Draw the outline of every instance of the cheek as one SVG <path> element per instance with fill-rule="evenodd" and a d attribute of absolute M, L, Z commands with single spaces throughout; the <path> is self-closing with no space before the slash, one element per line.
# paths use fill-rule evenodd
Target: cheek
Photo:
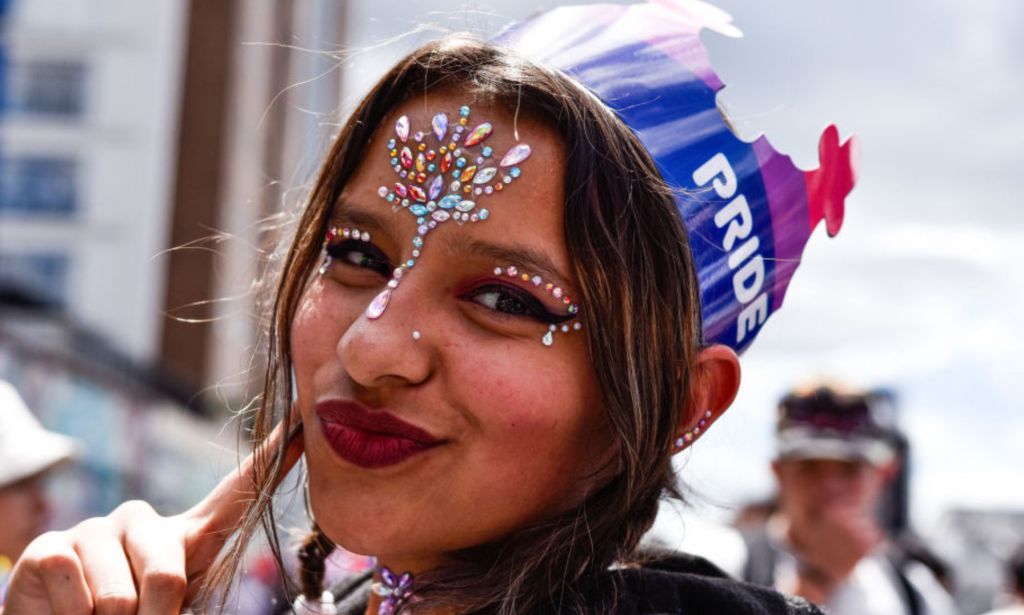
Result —
<path fill-rule="evenodd" d="M 322 366 L 335 363 L 339 341 L 353 321 L 357 318 L 361 308 L 353 298 L 349 298 L 331 288 L 329 279 L 315 278 L 306 288 L 292 320 L 290 347 L 300 398 L 304 398 L 303 394 L 311 391 L 311 384 Z"/>
<path fill-rule="evenodd" d="M 502 492 L 494 495 L 500 499 L 520 499 L 526 505 L 533 498 L 538 508 L 550 508 L 553 500 L 563 501 L 577 498 L 588 484 L 583 478 L 596 471 L 606 458 L 611 446 L 611 440 L 596 383 L 584 357 L 574 356 L 572 348 L 544 348 L 538 340 L 536 349 L 520 344 L 511 344 L 503 350 L 487 350 L 487 357 L 472 357 L 468 348 L 459 354 L 467 358 L 465 368 L 458 371 L 473 375 L 458 388 L 461 405 L 471 410 L 479 435 L 472 445 L 474 457 L 490 476 L 483 479 L 501 487 Z"/>

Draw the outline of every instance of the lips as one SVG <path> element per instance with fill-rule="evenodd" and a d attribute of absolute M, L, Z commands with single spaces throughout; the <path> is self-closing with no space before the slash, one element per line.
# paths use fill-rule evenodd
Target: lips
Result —
<path fill-rule="evenodd" d="M 316 412 L 320 420 L 325 437 L 332 449 L 343 459 L 361 467 L 372 469 L 395 465 L 443 443 L 426 431 L 396 417 L 388 412 L 370 410 L 355 401 L 326 400 L 316 404 Z"/>

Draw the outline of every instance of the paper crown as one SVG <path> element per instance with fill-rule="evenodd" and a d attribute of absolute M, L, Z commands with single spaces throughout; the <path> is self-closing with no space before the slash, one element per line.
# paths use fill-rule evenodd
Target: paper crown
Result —
<path fill-rule="evenodd" d="M 749 143 L 737 138 L 719 111 L 715 99 L 723 84 L 711 67 L 708 54 L 699 37 L 702 27 L 730 36 L 740 36 L 727 13 L 698 0 L 652 0 L 646 4 L 566 6 L 509 25 L 493 39 L 519 55 L 566 73 L 593 92 L 637 134 L 656 162 L 664 179 L 676 190 L 676 204 L 687 227 L 699 279 L 705 343 L 723 343 L 741 352 L 749 346 L 770 315 L 779 309 L 810 234 L 823 219 L 829 236 L 837 234 L 842 224 L 845 198 L 854 185 L 856 168 L 856 142 L 852 137 L 842 144 L 834 124 L 825 129 L 819 143 L 820 168 L 806 172 L 796 167 L 789 157 L 776 151 L 763 136 Z"/>

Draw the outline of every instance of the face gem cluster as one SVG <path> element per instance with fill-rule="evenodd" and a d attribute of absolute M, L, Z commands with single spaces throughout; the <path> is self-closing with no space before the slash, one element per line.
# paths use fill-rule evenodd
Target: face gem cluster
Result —
<path fill-rule="evenodd" d="M 516 144 L 495 162 L 494 151 L 486 142 L 495 130 L 490 122 L 482 122 L 470 130 L 470 106 L 462 106 L 456 121 L 450 122 L 448 115 L 442 111 L 433 117 L 429 134 L 419 131 L 412 133 L 408 116 L 402 115 L 395 123 L 395 137 L 387 142 L 389 161 L 398 179 L 392 186 L 380 186 L 377 193 L 391 204 L 395 210 L 404 209 L 417 218 L 417 233 L 412 240 L 413 248 L 411 257 L 394 270 L 388 285 L 369 305 L 366 312 L 369 319 L 379 318 L 385 311 L 392 293 L 398 286 L 404 274 L 415 265 L 421 253 L 427 235 L 440 224 L 453 220 L 458 224 L 482 222 L 490 217 L 489 210 L 479 205 L 480 200 L 503 190 L 522 175 L 518 165 L 531 155 L 531 147 L 525 143 Z"/>
<path fill-rule="evenodd" d="M 503 276 L 531 283 L 537 287 L 542 288 L 567 307 L 567 313 L 575 317 L 579 311 L 579 307 L 563 289 L 550 282 L 546 282 L 538 275 L 531 275 L 525 272 L 521 272 L 516 266 L 511 265 L 504 268 L 496 267 L 493 272 L 497 276 Z M 579 331 L 583 324 L 578 321 L 571 324 L 565 323 L 560 325 L 550 324 L 541 341 L 546 346 L 550 347 L 554 340 L 554 332 L 560 329 L 564 333 L 574 330 Z"/>

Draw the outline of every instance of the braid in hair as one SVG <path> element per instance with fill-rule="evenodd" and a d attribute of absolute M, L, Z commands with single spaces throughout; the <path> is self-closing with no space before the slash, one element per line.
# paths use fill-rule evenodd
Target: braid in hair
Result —
<path fill-rule="evenodd" d="M 325 574 L 325 564 L 327 557 L 335 550 L 335 545 L 322 531 L 315 523 L 310 533 L 303 542 L 298 554 L 300 565 L 300 591 L 309 600 L 318 600 L 323 591 L 323 582 Z"/>

